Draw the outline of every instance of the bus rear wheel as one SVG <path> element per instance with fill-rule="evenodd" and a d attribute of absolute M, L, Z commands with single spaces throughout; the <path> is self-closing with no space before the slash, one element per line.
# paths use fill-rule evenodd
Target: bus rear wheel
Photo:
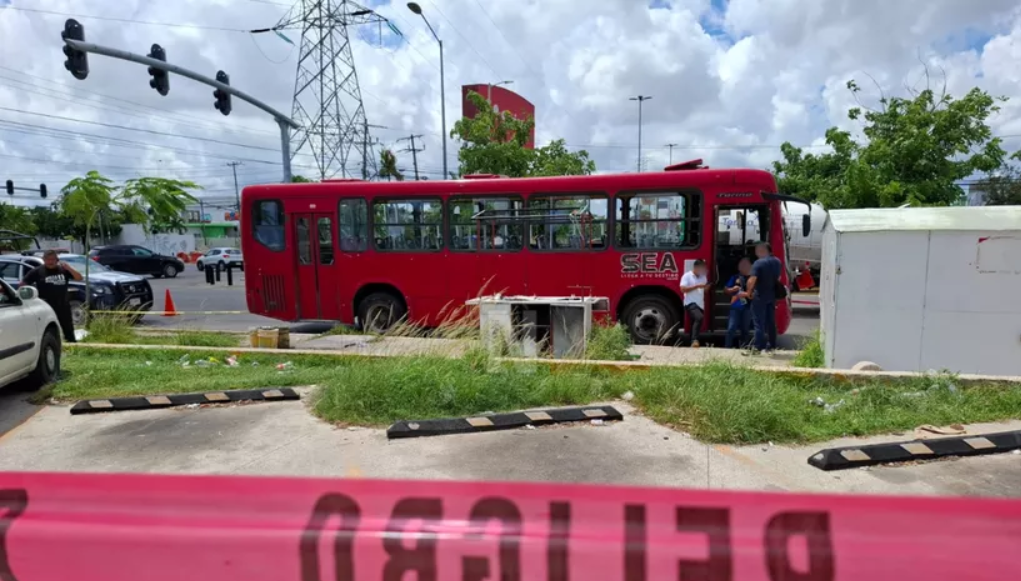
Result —
<path fill-rule="evenodd" d="M 383 334 L 389 330 L 406 315 L 406 310 L 401 300 L 392 294 L 384 292 L 372 293 L 360 302 L 358 309 L 358 316 L 363 330 L 370 333 Z"/>
<path fill-rule="evenodd" d="M 631 300 L 627 305 L 622 314 L 622 321 L 629 330 L 633 341 L 637 344 L 651 344 L 660 343 L 678 333 L 681 326 L 681 318 L 675 307 L 665 298 L 654 295 L 646 295 Z"/>

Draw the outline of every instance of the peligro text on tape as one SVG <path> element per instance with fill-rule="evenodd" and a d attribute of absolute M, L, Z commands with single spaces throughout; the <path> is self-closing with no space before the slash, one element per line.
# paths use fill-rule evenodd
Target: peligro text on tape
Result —
<path fill-rule="evenodd" d="M 1021 578 L 1021 505 L 1018 501 L 820 496 L 543 484 L 463 483 L 222 477 L 0 473 L 0 581 L 71 579 L 78 581 L 137 581 L 142 570 L 147 581 L 178 581 L 182 579 L 268 581 L 383 580 L 560 581 L 672 579 L 718 581 L 892 581 L 956 579 L 999 581 Z"/>

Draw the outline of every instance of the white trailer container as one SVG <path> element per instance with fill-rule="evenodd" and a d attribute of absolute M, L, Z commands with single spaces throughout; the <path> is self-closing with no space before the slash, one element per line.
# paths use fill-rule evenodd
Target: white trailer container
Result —
<path fill-rule="evenodd" d="M 846 369 L 861 361 L 871 361 L 890 371 L 948 370 L 954 372 L 1021 376 L 1021 301 L 1017 290 L 1021 287 L 1021 207 L 966 207 L 842 210 L 831 211 L 823 228 L 822 266 L 820 308 L 826 366 Z"/>

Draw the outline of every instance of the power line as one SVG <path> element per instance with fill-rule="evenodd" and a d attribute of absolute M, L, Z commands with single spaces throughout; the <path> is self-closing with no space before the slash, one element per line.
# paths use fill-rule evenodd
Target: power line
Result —
<path fill-rule="evenodd" d="M 7 10 L 65 17 L 72 17 L 78 19 L 94 20 L 136 24 L 174 28 L 194 29 L 231 32 L 247 33 L 251 33 L 253 30 L 227 27 L 177 23 L 146 21 L 134 19 L 89 15 L 82 15 L 56 11 L 15 6 L 5 6 L 2 10 Z"/>
<path fill-rule="evenodd" d="M 130 131 L 134 131 L 171 137 L 182 138 L 246 148 L 255 150 L 268 151 L 278 153 L 278 149 L 225 141 L 212 138 L 185 135 L 144 128 L 140 128 L 73 118 L 0 106 L 0 110 L 8 111 L 17 113 L 67 121 Z"/>
<path fill-rule="evenodd" d="M 127 147 L 134 149 L 141 147 L 162 151 L 169 151 L 188 156 L 210 157 L 210 158 L 227 160 L 236 159 L 252 163 L 279 166 L 283 162 L 250 158 L 239 158 L 232 156 L 208 152 L 197 151 L 192 149 L 155 144 L 121 138 L 67 130 L 32 124 L 15 122 L 0 118 L 0 123 L 15 126 L 11 127 L 0 125 L 0 131 L 8 131 L 43 137 L 50 137 L 65 140 L 69 136 L 75 136 L 78 141 L 113 147 Z M 45 147 L 53 147 L 47 143 Z"/>
<path fill-rule="evenodd" d="M 67 85 L 60 84 L 60 89 L 67 89 L 61 96 L 45 95 L 50 98 L 81 104 L 79 100 L 67 97 L 77 97 L 76 93 L 84 93 L 94 95 L 103 99 L 128 104 L 146 111 L 139 111 L 139 114 L 143 114 L 149 117 L 161 118 L 176 122 L 186 122 L 190 124 L 201 123 L 221 131 L 225 128 L 223 124 L 196 116 L 179 113 L 173 113 L 167 112 L 157 107 L 78 87 L 72 89 Z M 7 77 L 0 77 L 31 87 L 18 89 L 33 92 L 44 90 L 59 92 L 57 87 L 44 87 L 29 81 Z M 227 126 L 227 131 L 260 134 L 274 136 L 278 135 L 276 131 L 262 130 L 251 128 L 238 128 Z M 9 67 L 0 66 L 0 69 L 36 79 L 52 84 L 51 80 L 41 76 L 25 73 Z M 107 106 L 112 110 L 124 113 L 122 108 Z M 106 105 L 97 103 L 98 107 Z"/>

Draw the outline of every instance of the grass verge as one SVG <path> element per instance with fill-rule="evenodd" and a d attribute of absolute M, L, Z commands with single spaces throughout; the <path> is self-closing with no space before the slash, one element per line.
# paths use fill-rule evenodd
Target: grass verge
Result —
<path fill-rule="evenodd" d="M 614 399 L 631 390 L 636 405 L 657 422 L 684 430 L 704 441 L 737 444 L 765 442 L 798 443 L 913 429 L 919 425 L 993 421 L 1016 417 L 1021 409 L 1021 388 L 997 385 L 958 387 L 951 376 L 925 377 L 893 383 L 879 380 L 855 381 L 767 373 L 725 363 L 695 367 L 634 370 L 622 373 L 591 367 L 553 368 L 544 364 L 499 363 L 478 350 L 463 359 L 420 357 L 375 359 L 306 355 L 241 355 L 239 366 L 182 367 L 180 352 L 99 350 L 82 346 L 68 352 L 64 364 L 68 378 L 54 386 L 51 396 L 64 400 L 127 395 L 176 393 L 206 390 L 313 385 L 321 386 L 313 403 L 315 413 L 327 421 L 367 425 L 384 425 L 398 419 L 426 419 L 559 405 L 577 405 Z M 190 361 L 223 355 L 191 351 Z M 274 366 L 289 360 L 294 367 L 280 372 Z"/>
<path fill-rule="evenodd" d="M 143 345 L 176 345 L 202 347 L 238 347 L 243 338 L 237 335 L 195 330 L 169 332 L 163 335 L 151 335 L 138 333 L 128 318 L 116 316 L 94 316 L 87 326 L 88 334 L 82 342 L 87 343 L 128 344 Z"/>
<path fill-rule="evenodd" d="M 800 346 L 800 350 L 792 361 L 792 365 L 796 367 L 807 368 L 820 368 L 824 367 L 824 354 L 820 332 L 816 330 L 813 335 Z"/>

